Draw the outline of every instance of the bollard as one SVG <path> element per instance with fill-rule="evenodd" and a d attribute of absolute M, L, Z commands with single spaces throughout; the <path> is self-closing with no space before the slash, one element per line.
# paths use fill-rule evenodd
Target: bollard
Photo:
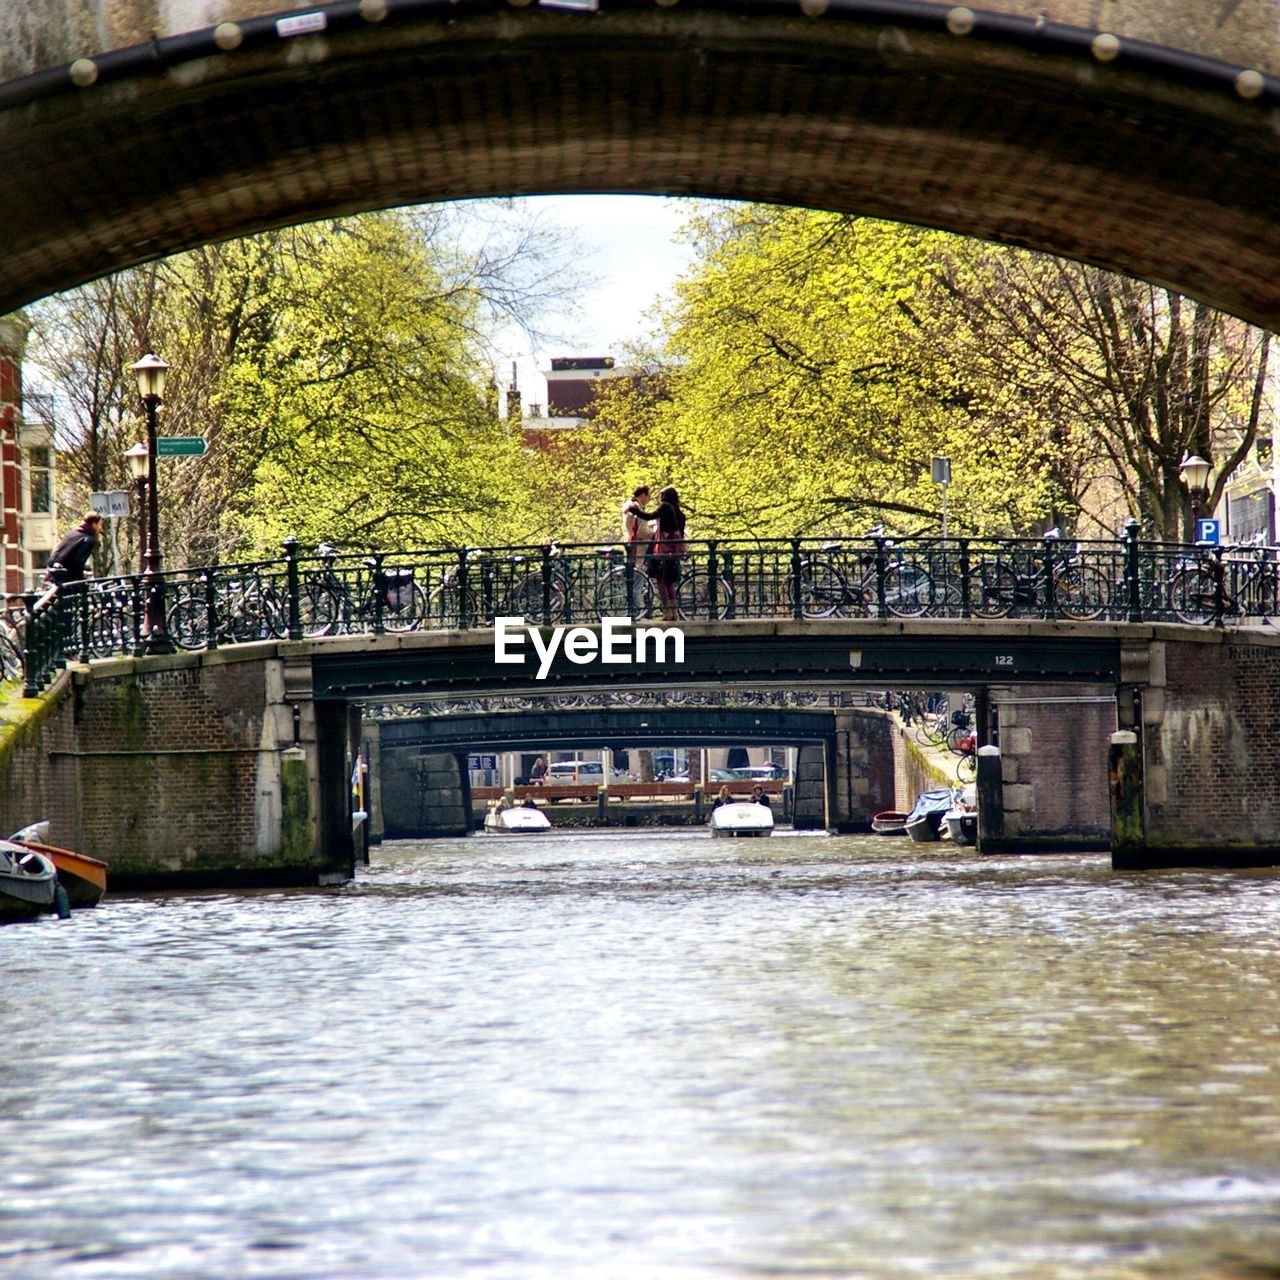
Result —
<path fill-rule="evenodd" d="M 598 789 L 597 800 L 597 819 L 598 825 L 602 826 L 607 825 L 608 809 L 608 790 L 607 785 L 601 784 Z"/>
<path fill-rule="evenodd" d="M 695 785 L 693 793 L 695 823 L 702 823 L 704 819 L 704 809 L 705 795 L 703 785 L 700 783 Z"/>
<path fill-rule="evenodd" d="M 979 853 L 998 852 L 1005 836 L 1004 817 L 1002 757 L 999 746 L 985 745 L 978 749 L 976 789 L 977 807 L 977 837 L 976 848 Z"/>
<path fill-rule="evenodd" d="M 1130 730 L 1121 730 L 1111 735 L 1109 748 L 1108 769 L 1111 814 L 1112 869 L 1136 868 L 1141 866 L 1146 847 L 1145 834 L 1141 748 L 1138 734 Z"/>

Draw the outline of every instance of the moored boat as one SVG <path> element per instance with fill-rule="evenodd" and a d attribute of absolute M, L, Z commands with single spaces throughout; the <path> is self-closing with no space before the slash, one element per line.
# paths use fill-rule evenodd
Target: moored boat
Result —
<path fill-rule="evenodd" d="M 944 814 L 954 805 L 954 793 L 950 788 L 927 791 L 920 793 L 912 810 L 906 819 L 905 828 L 907 835 L 914 841 L 920 843 L 940 840 Z"/>
<path fill-rule="evenodd" d="M 26 847 L 49 858 L 55 866 L 59 882 L 66 891 L 70 907 L 75 908 L 94 907 L 105 894 L 107 886 L 107 864 L 99 859 L 55 846 L 26 841 L 20 842 Z"/>
<path fill-rule="evenodd" d="M 516 806 L 503 809 L 493 807 L 487 812 L 484 823 L 484 832 L 491 834 L 514 834 L 525 835 L 545 832 L 551 829 L 551 824 L 546 814 L 536 807 Z"/>
<path fill-rule="evenodd" d="M 58 890 L 57 871 L 50 859 L 41 854 L 9 841 L 0 841 L 0 921 L 27 918 L 55 910 Z"/>
<path fill-rule="evenodd" d="M 872 831 L 877 834 L 888 835 L 900 835 L 905 834 L 908 814 L 902 811 L 886 810 L 873 815 L 871 822 Z"/>
<path fill-rule="evenodd" d="M 954 802 L 944 815 L 943 821 L 950 839 L 955 843 L 961 845 L 976 845 L 977 833 L 976 788 L 975 783 L 970 783 L 955 794 Z"/>
<path fill-rule="evenodd" d="M 45 820 L 27 826 L 9 837 L 9 841 L 47 857 L 55 866 L 59 882 L 65 891 L 70 908 L 94 907 L 105 894 L 107 886 L 107 864 L 96 858 L 49 844 L 47 838 L 50 824 Z"/>
<path fill-rule="evenodd" d="M 950 840 L 959 845 L 975 845 L 977 833 L 976 827 L 977 821 L 976 812 L 959 809 L 948 810 L 944 817 L 944 821 Z"/>
<path fill-rule="evenodd" d="M 760 837 L 773 835 L 774 825 L 771 807 L 750 801 L 731 801 L 718 805 L 712 812 L 708 821 L 712 837 Z"/>

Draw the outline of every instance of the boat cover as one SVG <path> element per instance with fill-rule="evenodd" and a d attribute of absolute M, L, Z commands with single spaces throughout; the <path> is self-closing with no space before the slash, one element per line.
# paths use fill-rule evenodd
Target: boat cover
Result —
<path fill-rule="evenodd" d="M 913 808 L 907 818 L 908 824 L 923 816 L 936 814 L 940 817 L 954 805 L 956 793 L 949 789 L 937 789 L 923 792 L 919 794 Z"/>

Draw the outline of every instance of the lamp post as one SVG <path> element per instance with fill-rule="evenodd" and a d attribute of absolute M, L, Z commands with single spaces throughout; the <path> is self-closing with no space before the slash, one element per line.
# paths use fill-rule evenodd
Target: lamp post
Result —
<path fill-rule="evenodd" d="M 138 571 L 142 572 L 146 560 L 148 511 L 147 504 L 147 490 L 149 451 L 146 444 L 140 442 L 133 445 L 124 455 L 138 494 L 138 530 L 139 542 Z"/>
<path fill-rule="evenodd" d="M 1193 536 L 1192 541 L 1196 541 L 1200 511 L 1208 495 L 1208 483 L 1212 465 L 1197 455 L 1189 454 L 1180 465 L 1180 474 L 1188 489 L 1192 513 Z"/>
<path fill-rule="evenodd" d="M 164 605 L 164 589 L 159 534 L 157 472 L 157 412 L 164 390 L 169 365 L 154 353 L 148 353 L 132 366 L 146 412 L 147 428 L 147 539 L 145 555 L 146 614 L 146 637 L 143 650 L 147 654 L 173 653 L 175 647 L 167 632 Z"/>

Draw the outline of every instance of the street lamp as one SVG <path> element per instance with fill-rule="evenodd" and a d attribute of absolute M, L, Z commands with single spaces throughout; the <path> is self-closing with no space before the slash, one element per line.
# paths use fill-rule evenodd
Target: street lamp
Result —
<path fill-rule="evenodd" d="M 1180 465 L 1180 474 L 1188 489 L 1192 512 L 1193 535 L 1198 533 L 1198 525 L 1201 508 L 1208 495 L 1208 483 L 1212 465 L 1197 455 L 1188 454 Z"/>
<path fill-rule="evenodd" d="M 138 492 L 138 523 L 139 547 L 138 568 L 141 573 L 145 562 L 147 546 L 147 493 L 149 450 L 145 443 L 140 442 L 135 444 L 124 454 L 130 473 Z"/>
<path fill-rule="evenodd" d="M 147 509 L 147 539 L 145 555 L 146 611 L 146 635 L 143 651 L 148 654 L 173 653 L 175 648 L 166 628 L 158 514 L 157 461 L 157 411 L 164 391 L 169 365 L 154 353 L 148 353 L 132 366 L 146 412 L 147 428 L 147 482 L 149 499 Z"/>

